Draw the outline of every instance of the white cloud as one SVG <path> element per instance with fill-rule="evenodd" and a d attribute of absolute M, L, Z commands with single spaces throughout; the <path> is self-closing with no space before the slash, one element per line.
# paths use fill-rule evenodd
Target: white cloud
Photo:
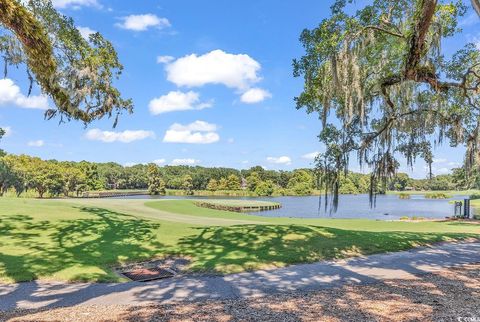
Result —
<path fill-rule="evenodd" d="M 302 158 L 305 159 L 309 160 L 313 160 L 321 153 L 317 151 L 313 151 L 315 152 L 308 153 L 303 155 Z"/>
<path fill-rule="evenodd" d="M 21 93 L 20 88 L 10 79 L 6 78 L 4 79 L 0 79 L 0 105 L 6 105 L 11 104 L 17 106 L 21 108 L 32 109 L 40 109 L 44 110 L 48 108 L 48 100 L 46 96 L 42 95 L 36 95 L 26 96 Z"/>
<path fill-rule="evenodd" d="M 155 136 L 154 132 L 150 131 L 142 130 L 126 130 L 122 132 L 106 131 L 102 131 L 98 129 L 90 129 L 84 136 L 89 140 L 101 141 L 108 143 L 116 142 L 129 143 L 138 140 L 142 140 L 148 138 L 154 138 Z"/>
<path fill-rule="evenodd" d="M 157 56 L 157 63 L 162 64 L 166 64 L 172 62 L 175 58 L 176 57 L 165 55 L 163 56 Z"/>
<path fill-rule="evenodd" d="M 32 141 L 29 141 L 27 144 L 28 146 L 33 147 L 41 147 L 45 145 L 43 144 L 45 144 L 43 140 L 36 140 Z"/>
<path fill-rule="evenodd" d="M 230 144 L 232 144 L 236 141 L 235 140 L 234 138 L 230 138 L 226 141 Z"/>
<path fill-rule="evenodd" d="M 216 131 L 219 127 L 215 124 L 209 123 L 204 121 L 200 121 L 198 120 L 194 122 L 187 125 L 182 125 L 177 123 L 173 124 L 170 128 L 174 130 L 183 131 L 183 130 L 194 131 L 199 131 L 203 132 Z"/>
<path fill-rule="evenodd" d="M 453 167 L 459 167 L 462 165 L 458 162 L 448 162 L 448 164 L 447 162 L 448 166 Z"/>
<path fill-rule="evenodd" d="M 150 101 L 149 106 L 150 113 L 154 115 L 158 115 L 158 114 L 176 111 L 195 110 L 199 110 L 213 106 L 211 102 L 205 102 L 201 103 L 199 99 L 199 94 L 195 92 L 191 91 L 186 93 L 179 91 L 172 91 L 167 94 L 160 97 L 154 99 Z"/>
<path fill-rule="evenodd" d="M 278 157 L 267 157 L 267 161 L 271 163 L 278 164 L 286 165 L 290 165 L 291 163 L 291 158 L 287 156 L 282 156 Z"/>
<path fill-rule="evenodd" d="M 444 158 L 435 158 L 431 161 L 433 161 L 433 163 L 446 163 L 448 160 Z"/>
<path fill-rule="evenodd" d="M 165 164 L 166 160 L 162 158 L 163 159 L 157 159 L 152 162 L 156 164 L 159 165 Z"/>
<path fill-rule="evenodd" d="M 13 131 L 11 127 L 9 126 L 0 126 L 0 129 L 3 129 L 5 133 L 3 137 L 4 138 L 12 135 Z"/>
<path fill-rule="evenodd" d="M 123 166 L 128 167 L 132 167 L 138 165 L 147 165 L 147 163 L 143 162 L 127 162 L 123 164 L 125 165 Z"/>
<path fill-rule="evenodd" d="M 263 89 L 259 88 L 251 88 L 241 95 L 241 98 L 240 98 L 243 103 L 252 104 L 256 103 L 261 102 L 266 99 L 272 97 L 271 93 Z"/>
<path fill-rule="evenodd" d="M 176 159 L 172 160 L 171 165 L 194 165 L 199 163 L 201 161 L 199 160 L 198 160 L 190 158 L 187 158 L 183 159 Z"/>
<path fill-rule="evenodd" d="M 443 168 L 433 169 L 432 170 L 436 175 L 449 174 L 451 171 L 451 169 L 445 167 L 441 167 Z"/>
<path fill-rule="evenodd" d="M 183 125 L 175 123 L 167 130 L 164 137 L 163 142 L 174 143 L 206 144 L 214 143 L 220 140 L 220 136 L 216 133 L 217 129 L 217 125 L 198 120 L 194 122 L 187 125 Z"/>
<path fill-rule="evenodd" d="M 252 84 L 256 83 L 262 79 L 258 74 L 261 68 L 260 64 L 249 56 L 245 54 L 230 54 L 220 50 L 215 50 L 200 56 L 194 54 L 188 55 L 177 59 L 166 66 L 167 75 L 167 79 L 178 86 L 199 87 L 208 84 L 222 84 L 228 87 L 243 91 L 249 90 Z"/>
<path fill-rule="evenodd" d="M 76 28 L 78 29 L 81 35 L 85 40 L 89 40 L 89 36 L 94 33 L 98 32 L 88 27 L 77 26 Z"/>
<path fill-rule="evenodd" d="M 140 15 L 131 15 L 120 18 L 124 21 L 121 23 L 117 23 L 116 26 L 124 29 L 136 31 L 145 31 L 151 27 L 155 27 L 161 29 L 171 26 L 171 25 L 168 19 L 159 17 L 153 14 L 144 14 Z"/>
<path fill-rule="evenodd" d="M 55 8 L 63 9 L 66 8 L 80 9 L 82 6 L 89 7 L 95 7 L 100 8 L 102 7 L 98 1 L 96 0 L 52 0 L 52 3 Z"/>

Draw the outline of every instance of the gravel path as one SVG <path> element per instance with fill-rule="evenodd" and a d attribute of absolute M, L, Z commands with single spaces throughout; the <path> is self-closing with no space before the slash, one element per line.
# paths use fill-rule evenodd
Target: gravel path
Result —
<path fill-rule="evenodd" d="M 364 285 L 349 285 L 312 292 L 294 292 L 287 294 L 271 295 L 255 299 L 212 300 L 203 302 L 140 306 L 119 305 L 97 306 L 76 305 L 72 307 L 23 311 L 12 311 L 4 314 L 0 313 L 0 321 L 83 321 L 87 322 L 104 321 L 281 321 L 435 321 L 456 321 L 467 322 L 480 320 L 480 264 L 439 270 L 434 273 L 420 275 L 410 279 L 386 280 Z"/>
<path fill-rule="evenodd" d="M 180 276 L 170 279 L 145 283 L 132 282 L 120 284 L 96 284 L 92 283 L 72 284 L 33 282 L 0 285 L 0 312 L 15 309 L 41 309 L 80 305 L 147 305 L 197 301 L 241 299 L 271 295 L 289 294 L 295 292 L 315 291 L 350 285 L 366 285 L 386 280 L 409 280 L 428 273 L 434 273 L 453 266 L 476 263 L 480 263 L 480 242 L 446 243 L 427 248 L 419 248 L 404 252 L 374 255 L 361 258 L 290 266 L 285 268 L 220 276 Z"/>

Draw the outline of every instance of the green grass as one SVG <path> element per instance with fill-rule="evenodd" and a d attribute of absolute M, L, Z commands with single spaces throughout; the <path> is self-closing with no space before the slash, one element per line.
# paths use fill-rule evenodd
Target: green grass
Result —
<path fill-rule="evenodd" d="M 472 189 L 470 190 L 449 190 L 429 191 L 387 191 L 386 195 L 387 194 L 400 195 L 398 194 L 419 195 L 425 195 L 431 193 L 441 193 L 449 195 L 464 195 L 479 194 L 480 190 Z"/>
<path fill-rule="evenodd" d="M 0 202 L 0 281 L 5 282 L 34 280 L 85 281 L 120 281 L 119 277 L 112 273 L 111 267 L 121 263 L 158 258 L 170 255 L 190 257 L 192 270 L 226 273 L 262 268 L 279 267 L 290 264 L 407 249 L 417 246 L 441 241 L 476 237 L 480 232 L 480 225 L 458 222 L 392 222 L 365 220 L 267 218 L 197 207 L 190 200 L 167 200 L 147 202 L 143 200 L 96 199 L 90 200 L 46 200 L 2 198 Z"/>

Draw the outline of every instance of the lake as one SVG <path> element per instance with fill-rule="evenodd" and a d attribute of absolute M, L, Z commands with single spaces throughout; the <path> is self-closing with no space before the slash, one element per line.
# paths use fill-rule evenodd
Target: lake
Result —
<path fill-rule="evenodd" d="M 368 195 L 339 195 L 340 200 L 337 212 L 333 213 L 326 211 L 323 204 L 324 200 L 322 195 L 322 206 L 319 208 L 319 196 L 287 197 L 223 197 L 177 196 L 146 196 L 140 196 L 122 197 L 120 198 L 149 199 L 225 199 L 261 200 L 272 201 L 281 203 L 282 208 L 276 210 L 253 213 L 256 215 L 272 217 L 315 218 L 363 218 L 385 220 L 396 220 L 403 216 L 413 216 L 429 218 L 442 218 L 454 216 L 454 205 L 449 203 L 450 200 L 463 200 L 466 196 L 458 195 L 454 196 L 450 199 L 427 199 L 422 195 L 412 195 L 410 199 L 401 199 L 396 195 L 381 195 L 377 196 L 376 207 L 372 208 L 370 207 Z"/>

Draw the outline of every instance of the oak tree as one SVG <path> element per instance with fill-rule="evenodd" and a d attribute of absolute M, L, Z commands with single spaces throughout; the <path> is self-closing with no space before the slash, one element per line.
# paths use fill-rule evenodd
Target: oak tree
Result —
<path fill-rule="evenodd" d="M 395 174 L 402 156 L 411 167 L 416 159 L 421 158 L 431 165 L 433 158 L 433 147 L 445 141 L 453 146 L 466 145 L 466 166 L 469 170 L 477 159 L 480 134 L 480 52 L 474 44 L 466 43 L 449 57 L 442 48 L 442 42 L 460 32 L 458 21 L 466 12 L 468 5 L 461 0 L 444 1 L 440 0 L 374 0 L 354 14 L 348 14 L 346 8 L 352 0 L 336 0 L 331 9 L 331 16 L 323 20 L 317 28 L 303 31 L 300 38 L 306 51 L 304 56 L 294 62 L 294 75 L 304 77 L 304 91 L 296 98 L 297 108 L 305 108 L 309 113 L 318 111 L 322 124 L 322 130 L 319 137 L 327 149 L 317 160 L 326 191 L 333 192 L 333 209 L 337 207 L 341 177 L 347 173 L 351 156 L 356 156 L 359 166 L 365 166 L 371 170 L 370 195 L 373 203 L 376 192 L 385 188 L 389 178 Z"/>

